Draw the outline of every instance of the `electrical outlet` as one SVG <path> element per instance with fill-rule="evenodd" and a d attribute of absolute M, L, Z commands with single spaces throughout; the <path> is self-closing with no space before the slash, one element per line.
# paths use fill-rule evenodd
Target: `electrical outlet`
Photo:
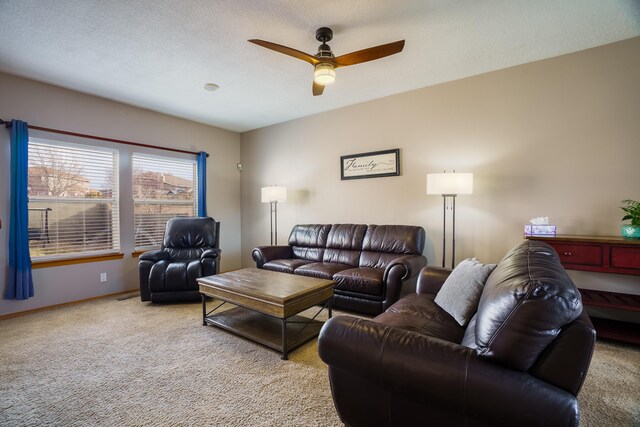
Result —
<path fill-rule="evenodd" d="M 100 273 L 100 282 L 106 282 L 107 280 L 107 274 L 105 271 L 104 273 Z"/>

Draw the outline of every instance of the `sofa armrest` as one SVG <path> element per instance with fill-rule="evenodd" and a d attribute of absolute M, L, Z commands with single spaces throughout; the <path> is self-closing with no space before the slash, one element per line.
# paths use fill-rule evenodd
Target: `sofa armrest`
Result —
<path fill-rule="evenodd" d="M 595 347 L 596 337 L 596 332 L 586 310 L 584 308 L 582 314 L 575 320 L 564 327 L 558 336 L 543 352 L 529 371 L 533 375 L 542 380 L 553 384 L 573 394 L 577 395 L 581 388 L 585 379 Z"/>
<path fill-rule="evenodd" d="M 217 248 L 206 249 L 200 256 L 200 261 L 202 268 L 202 272 L 203 276 L 208 276 L 218 274 L 220 269 L 220 263 L 221 249 Z"/>
<path fill-rule="evenodd" d="M 400 278 L 401 281 L 406 280 L 416 275 L 421 269 L 427 265 L 427 259 L 422 255 L 406 255 L 393 259 L 387 266 L 384 273 L 383 280 L 386 282 L 393 270 L 399 266 L 403 268 L 403 274 Z"/>
<path fill-rule="evenodd" d="M 253 249 L 252 254 L 252 258 L 256 263 L 256 268 L 261 268 L 267 262 L 278 259 L 291 259 L 293 255 L 291 246 L 261 246 Z"/>
<path fill-rule="evenodd" d="M 576 397 L 525 372 L 516 371 L 479 358 L 473 349 L 415 332 L 363 319 L 345 316 L 339 316 L 327 321 L 320 332 L 318 349 L 321 359 L 331 367 L 336 376 L 342 371 L 375 383 L 386 393 L 428 404 L 461 417 L 492 425 L 559 425 L 576 426 L 579 419 L 578 405 Z M 335 401 L 339 411 L 342 404 L 349 402 Z"/>
<path fill-rule="evenodd" d="M 221 253 L 221 249 L 217 248 L 211 248 L 213 249 L 208 249 L 204 251 L 201 255 L 201 260 L 203 260 L 206 258 L 211 258 L 215 259 L 219 257 Z"/>
<path fill-rule="evenodd" d="M 452 270 L 447 268 L 429 266 L 422 269 L 419 274 L 416 289 L 417 294 L 437 294 L 448 277 Z"/>
<path fill-rule="evenodd" d="M 152 250 L 141 253 L 138 260 L 145 261 L 150 261 L 157 262 L 163 260 L 170 260 L 170 256 L 168 252 L 161 250 Z"/>
<path fill-rule="evenodd" d="M 162 250 L 152 250 L 141 253 L 139 257 L 138 267 L 139 275 L 139 285 L 141 301 L 150 301 L 151 297 L 150 288 L 150 273 L 153 266 L 162 261 L 167 261 L 171 259 L 169 253 Z"/>
<path fill-rule="evenodd" d="M 456 411 L 462 411 L 464 404 L 463 398 L 466 366 L 470 357 L 475 353 L 472 349 L 414 332 L 382 324 L 374 321 L 347 316 L 337 316 L 327 321 L 321 330 L 318 341 L 318 351 L 321 359 L 328 365 L 377 382 L 380 387 L 397 391 L 420 400 L 437 401 L 443 405 L 456 404 Z M 451 395 L 457 395 L 461 399 L 451 399 Z"/>
<path fill-rule="evenodd" d="M 397 301 L 404 294 L 413 293 L 418 273 L 423 267 L 427 265 L 427 259 L 422 255 L 405 255 L 394 259 L 388 264 L 383 274 L 384 292 L 384 297 L 382 309 L 385 310 Z"/>

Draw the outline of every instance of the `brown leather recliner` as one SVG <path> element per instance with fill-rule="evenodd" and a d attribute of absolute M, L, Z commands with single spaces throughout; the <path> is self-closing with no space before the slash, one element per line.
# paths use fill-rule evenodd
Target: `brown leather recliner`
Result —
<path fill-rule="evenodd" d="M 154 303 L 180 302 L 201 301 L 197 278 L 218 274 L 221 251 L 219 247 L 219 237 L 220 223 L 209 217 L 174 217 L 167 221 L 161 249 L 144 252 L 139 256 L 139 281 L 141 301 L 150 301 Z"/>
<path fill-rule="evenodd" d="M 324 325 L 319 338 L 319 355 L 328 366 L 333 398 L 341 420 L 350 426 L 577 426 L 579 421 L 578 393 L 587 373 L 595 343 L 595 330 L 582 306 L 580 294 L 560 264 L 557 253 L 543 242 L 525 241 L 507 254 L 487 279 L 476 313 L 466 328 L 462 327 L 446 312 L 434 303 L 435 296 L 449 274 L 448 270 L 428 267 L 421 271 L 416 294 L 403 298 L 382 314 L 371 320 L 342 316 L 331 319 Z"/>

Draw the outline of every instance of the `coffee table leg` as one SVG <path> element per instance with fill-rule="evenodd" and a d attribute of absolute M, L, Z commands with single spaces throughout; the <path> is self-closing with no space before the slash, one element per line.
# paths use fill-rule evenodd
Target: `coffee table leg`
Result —
<path fill-rule="evenodd" d="M 206 298 L 204 294 L 201 294 L 202 302 L 202 308 L 203 326 L 205 326 L 207 325 L 206 320 Z"/>
<path fill-rule="evenodd" d="M 332 317 L 332 299 L 330 299 L 328 303 L 328 318 L 331 319 Z"/>
<path fill-rule="evenodd" d="M 286 323 L 287 323 L 286 319 L 282 319 L 282 355 L 281 359 L 284 360 L 288 360 L 288 355 L 286 341 Z"/>

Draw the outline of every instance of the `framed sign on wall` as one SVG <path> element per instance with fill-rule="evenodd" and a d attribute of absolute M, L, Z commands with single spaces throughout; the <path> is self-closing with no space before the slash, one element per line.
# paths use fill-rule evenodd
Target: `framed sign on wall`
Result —
<path fill-rule="evenodd" d="M 400 176 L 400 168 L 399 149 L 391 149 L 389 150 L 377 151 L 373 152 L 354 154 L 341 156 L 340 160 L 341 166 L 341 179 L 343 180 L 395 176 Z"/>

